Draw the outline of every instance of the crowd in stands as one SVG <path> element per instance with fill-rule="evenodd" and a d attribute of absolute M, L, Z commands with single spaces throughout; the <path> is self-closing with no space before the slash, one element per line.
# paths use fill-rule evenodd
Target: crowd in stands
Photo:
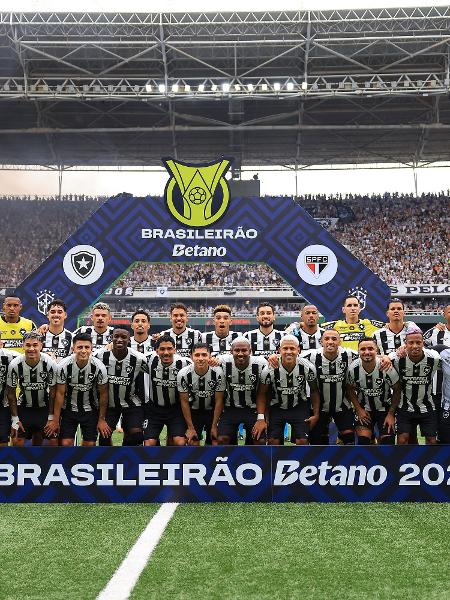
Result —
<path fill-rule="evenodd" d="M 423 194 L 417 197 L 409 194 L 302 196 L 296 199 L 315 218 L 339 218 L 332 234 L 361 260 L 389 284 L 416 283 L 447 283 L 450 279 L 449 267 L 450 217 L 450 191 L 437 194 Z M 0 196 L 1 230 L 0 287 L 13 287 L 25 278 L 99 207 L 105 198 L 71 194 L 61 198 L 33 196 Z M 121 284 L 134 287 L 151 286 L 174 286 L 179 287 L 217 285 L 228 287 L 255 285 L 260 287 L 285 284 L 276 274 L 262 265 L 253 264 L 251 270 L 242 269 L 240 265 L 214 266 L 206 264 L 194 270 L 178 264 L 168 277 L 159 268 L 141 264 L 128 273 Z"/>

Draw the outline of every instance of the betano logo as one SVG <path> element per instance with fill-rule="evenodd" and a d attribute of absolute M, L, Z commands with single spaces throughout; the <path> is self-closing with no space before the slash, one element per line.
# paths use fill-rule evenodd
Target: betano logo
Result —
<path fill-rule="evenodd" d="M 183 224 L 195 227 L 201 227 L 209 225 L 217 221 L 225 212 L 228 206 L 230 195 L 228 184 L 224 177 L 231 164 L 232 159 L 224 159 L 219 162 L 209 163 L 198 165 L 168 159 L 162 159 L 164 165 L 171 176 L 165 187 L 165 198 L 169 209 L 172 215 Z"/>

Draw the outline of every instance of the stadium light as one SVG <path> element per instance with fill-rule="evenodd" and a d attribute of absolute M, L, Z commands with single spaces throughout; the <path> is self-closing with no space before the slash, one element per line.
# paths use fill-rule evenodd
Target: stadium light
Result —
<path fill-rule="evenodd" d="M 226 93 L 230 91 L 230 84 L 228 83 L 223 83 L 222 86 L 222 91 Z"/>
<path fill-rule="evenodd" d="M 179 91 L 179 87 L 177 83 L 173 84 L 171 90 L 173 91 L 171 92 L 177 93 Z"/>
<path fill-rule="evenodd" d="M 165 94 L 166 88 L 165 84 L 159 84 L 158 87 L 159 92 L 163 94 L 164 92 Z"/>
<path fill-rule="evenodd" d="M 235 84 L 235 91 L 240 91 L 241 89 L 241 88 L 240 84 Z"/>
<path fill-rule="evenodd" d="M 152 91 L 152 85 L 150 84 L 146 84 L 145 86 L 145 90 L 147 93 L 151 93 Z"/>
<path fill-rule="evenodd" d="M 188 93 L 189 92 L 191 91 L 191 86 L 189 84 L 185 84 L 184 87 L 184 91 Z"/>
<path fill-rule="evenodd" d="M 198 89 L 199 92 L 204 92 L 205 90 L 205 85 L 203 84 L 199 84 Z"/>
<path fill-rule="evenodd" d="M 276 91 L 280 91 L 281 87 L 281 84 L 277 82 L 275 82 L 273 86 L 275 92 Z"/>
<path fill-rule="evenodd" d="M 307 81 L 303 81 L 301 84 L 301 89 L 304 91 L 306 91 L 308 87 Z"/>
<path fill-rule="evenodd" d="M 263 91 L 267 91 L 268 89 L 268 87 L 266 83 L 262 83 L 261 86 L 261 90 Z"/>
<path fill-rule="evenodd" d="M 288 82 L 286 87 L 288 91 L 292 91 L 294 90 L 294 86 L 293 82 Z"/>
<path fill-rule="evenodd" d="M 211 86 L 211 90 L 212 92 L 216 92 L 217 91 L 217 87 L 219 87 L 215 84 L 212 84 Z"/>
<path fill-rule="evenodd" d="M 249 83 L 247 86 L 248 91 L 251 92 L 255 89 L 254 88 L 253 84 Z"/>

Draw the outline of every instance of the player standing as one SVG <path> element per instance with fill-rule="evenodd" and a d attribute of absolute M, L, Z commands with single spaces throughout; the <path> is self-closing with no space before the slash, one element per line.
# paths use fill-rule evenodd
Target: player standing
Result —
<path fill-rule="evenodd" d="M 13 296 L 9 296 L 4 298 L 3 307 L 3 313 L 0 317 L 0 334 L 3 344 L 3 348 L 17 351 L 22 354 L 24 352 L 23 343 L 25 334 L 36 329 L 36 325 L 30 320 L 20 316 L 22 305 L 20 298 Z"/>
<path fill-rule="evenodd" d="M 212 357 L 220 354 L 229 353 L 231 350 L 231 342 L 240 335 L 238 332 L 230 331 L 230 327 L 232 323 L 231 309 L 229 305 L 222 304 L 215 307 L 213 313 L 214 331 L 208 332 L 202 334 L 202 342 L 207 344 Z"/>
<path fill-rule="evenodd" d="M 98 350 L 108 345 L 112 340 L 112 335 L 114 327 L 110 326 L 111 320 L 111 313 L 109 305 L 103 302 L 98 302 L 93 307 L 90 315 L 93 325 L 78 327 L 73 333 L 74 336 L 80 333 L 86 333 L 91 336 L 93 346 L 93 350 Z"/>
<path fill-rule="evenodd" d="M 259 356 L 268 357 L 273 353 L 278 351 L 279 345 L 282 338 L 286 332 L 275 330 L 274 323 L 276 318 L 273 305 L 266 302 L 262 302 L 257 306 L 256 316 L 259 326 L 257 329 L 251 330 L 244 333 L 244 337 L 248 339 L 250 343 L 253 356 Z"/>
<path fill-rule="evenodd" d="M 67 310 L 64 301 L 60 299 L 54 299 L 48 306 L 47 310 L 48 326 L 44 328 L 42 327 L 38 330 L 42 333 L 43 347 L 42 352 L 48 354 L 57 362 L 71 353 L 72 345 L 72 333 L 63 327 L 67 316 Z"/>
<path fill-rule="evenodd" d="M 187 307 L 182 303 L 173 303 L 170 308 L 170 318 L 172 326 L 170 329 L 162 331 L 161 336 L 166 334 L 172 337 L 175 342 L 176 353 L 181 356 L 188 357 L 190 356 L 192 348 L 195 344 L 201 341 L 201 332 L 197 330 L 187 327 L 188 318 Z"/>
<path fill-rule="evenodd" d="M 298 338 L 301 350 L 305 351 L 315 349 L 319 349 L 321 346 L 321 339 L 324 329 L 318 325 L 320 315 L 316 306 L 307 304 L 302 309 L 299 323 L 293 323 L 287 328 L 286 333 L 290 333 Z"/>
<path fill-rule="evenodd" d="M 12 351 L 7 351 L 1 348 L 0 349 L 0 446 L 7 446 L 10 438 L 11 426 L 11 415 L 6 390 L 7 376 L 8 368 L 11 362 L 20 355 L 18 352 Z"/>
<path fill-rule="evenodd" d="M 131 318 L 131 328 L 133 332 L 133 335 L 130 339 L 130 347 L 134 350 L 148 356 L 153 350 L 153 344 L 154 342 L 150 334 L 150 314 L 146 311 L 141 309 L 134 312 Z"/>

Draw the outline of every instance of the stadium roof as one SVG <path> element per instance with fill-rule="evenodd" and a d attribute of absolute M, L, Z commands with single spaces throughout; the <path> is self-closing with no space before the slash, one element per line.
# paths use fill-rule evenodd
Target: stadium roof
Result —
<path fill-rule="evenodd" d="M 184 160 L 206 160 L 223 153 L 233 156 L 244 165 L 311 165 L 337 163 L 401 162 L 410 165 L 450 159 L 450 104 L 449 100 L 450 6 L 437 7 L 228 13 L 0 13 L 0 164 L 84 165 L 157 165 L 166 154 Z"/>

